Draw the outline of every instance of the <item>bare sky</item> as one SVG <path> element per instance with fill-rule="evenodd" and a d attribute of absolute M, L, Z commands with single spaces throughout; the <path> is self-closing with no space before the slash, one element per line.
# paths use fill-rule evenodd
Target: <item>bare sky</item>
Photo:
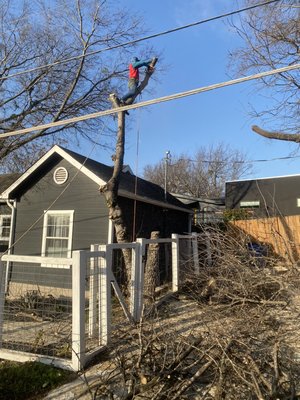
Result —
<path fill-rule="evenodd" d="M 262 108 L 267 100 L 262 92 L 258 92 L 254 83 L 250 82 L 183 99 L 157 105 L 131 112 L 131 121 L 128 126 L 125 162 L 135 169 L 138 164 L 137 172 L 141 176 L 145 165 L 160 162 L 168 149 L 174 156 L 183 153 L 192 156 L 199 146 L 209 146 L 222 142 L 247 153 L 249 159 L 268 159 L 287 156 L 296 150 L 296 145 L 264 139 L 251 131 L 251 124 L 260 125 L 260 121 L 249 117 L 250 103 Z M 158 53 L 162 53 L 165 70 L 162 74 L 158 66 L 156 72 L 159 82 L 150 82 L 152 93 L 143 95 L 142 100 L 168 95 L 228 80 L 234 78 L 228 67 L 228 53 L 241 44 L 234 30 L 222 19 L 151 40 L 149 44 L 155 47 Z M 119 3 L 143 16 L 149 34 L 158 32 L 231 11 L 246 5 L 243 1 L 213 0 L 154 0 L 148 1 L 120 0 Z M 277 161 L 254 164 L 254 177 L 259 177 L 300 173 L 300 158 L 292 161 Z M 97 158 L 103 162 L 110 163 L 110 153 L 103 151 Z M 137 155 L 137 134 L 140 138 Z"/>

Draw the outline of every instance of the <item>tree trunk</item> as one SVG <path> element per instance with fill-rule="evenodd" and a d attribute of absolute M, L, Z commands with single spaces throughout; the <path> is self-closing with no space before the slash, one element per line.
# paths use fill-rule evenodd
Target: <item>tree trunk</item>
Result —
<path fill-rule="evenodd" d="M 151 306 L 155 301 L 155 289 L 158 283 L 159 265 L 159 243 L 150 243 L 148 248 L 144 279 L 144 297 L 146 306 Z M 151 239 L 159 239 L 159 232 L 154 230 L 151 234 Z"/>
<path fill-rule="evenodd" d="M 118 114 L 118 124 L 116 148 L 115 154 L 113 158 L 114 162 L 113 175 L 104 186 L 100 187 L 100 191 L 105 197 L 108 209 L 109 209 L 109 217 L 113 223 L 115 230 L 117 243 L 122 243 L 131 242 L 132 239 L 129 233 L 124 219 L 123 212 L 118 202 L 118 193 L 120 178 L 124 163 L 125 143 L 125 112 L 121 110 Z M 130 292 L 131 264 L 132 258 L 131 249 L 123 249 L 122 251 L 124 259 L 125 269 L 125 277 L 124 281 L 125 295 L 128 296 Z M 150 77 L 154 70 L 150 69 L 146 74 L 144 79 L 138 88 L 138 92 L 134 97 L 130 99 L 130 104 L 134 101 L 136 97 L 147 85 Z M 120 101 L 115 95 L 111 95 L 110 100 L 115 108 L 120 107 Z M 153 59 L 153 67 L 158 59 Z"/>
<path fill-rule="evenodd" d="M 120 174 L 122 171 L 124 158 L 125 136 L 125 112 L 118 112 L 118 127 L 116 148 L 116 152 L 114 158 L 114 167 L 112 176 L 107 183 L 107 184 L 100 188 L 100 192 L 104 194 L 109 212 L 109 217 L 113 223 L 115 230 L 116 238 L 118 243 L 127 243 L 131 241 L 131 239 L 124 221 L 123 212 L 118 203 L 118 191 L 120 178 Z M 129 290 L 131 266 L 131 249 L 122 249 L 122 253 L 124 258 L 125 271 L 124 278 L 124 295 L 129 296 Z"/>

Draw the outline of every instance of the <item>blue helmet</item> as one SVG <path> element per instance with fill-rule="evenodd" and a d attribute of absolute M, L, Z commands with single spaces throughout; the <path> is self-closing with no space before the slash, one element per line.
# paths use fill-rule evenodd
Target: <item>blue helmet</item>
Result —
<path fill-rule="evenodd" d="M 140 61 L 139 58 L 135 57 L 133 57 L 131 61 L 133 63 Z"/>

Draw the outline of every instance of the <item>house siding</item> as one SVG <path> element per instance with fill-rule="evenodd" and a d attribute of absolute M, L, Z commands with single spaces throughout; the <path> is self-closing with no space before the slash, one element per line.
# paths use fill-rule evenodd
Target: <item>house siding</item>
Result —
<path fill-rule="evenodd" d="M 147 203 L 137 201 L 135 211 L 136 215 L 134 217 L 134 201 L 129 199 L 120 198 L 119 201 L 121 207 L 126 210 L 125 215 L 127 225 L 132 236 L 133 224 L 136 220 L 135 229 L 135 236 L 142 238 L 150 238 L 151 232 L 154 231 L 159 231 L 162 238 L 166 237 L 170 237 L 172 233 L 177 233 L 179 234 L 186 233 L 189 225 L 189 213 L 182 212 L 170 209 L 160 207 Z"/>
<path fill-rule="evenodd" d="M 108 231 L 109 225 L 108 210 L 104 196 L 99 194 L 99 185 L 60 155 L 55 154 L 21 181 L 10 193 L 10 197 L 17 201 L 16 210 L 15 243 L 12 254 L 19 255 L 25 255 L 40 256 L 42 251 L 44 212 L 51 211 L 74 210 L 73 223 L 72 250 L 84 250 L 89 249 L 91 244 L 105 244 L 108 240 Z M 119 197 L 119 203 L 123 211 L 124 216 L 131 238 L 134 230 L 133 225 L 135 220 L 135 237 L 142 237 L 149 238 L 152 230 L 160 230 L 160 237 L 170 237 L 171 233 L 186 233 L 189 226 L 189 213 L 184 211 L 169 209 L 159 205 L 155 205 L 147 202 L 139 201 L 123 197 Z M 71 288 L 71 269 L 44 267 L 38 264 L 24 265 L 15 262 L 10 269 L 9 280 L 13 283 L 28 283 L 31 287 L 40 286 L 63 288 Z M 54 171 L 60 167 L 65 167 L 68 172 L 68 180 L 63 185 L 57 185 L 53 178 Z"/>
<path fill-rule="evenodd" d="M 234 182 L 226 182 L 226 209 L 240 209 L 240 201 L 260 201 L 260 207 L 253 210 L 255 216 L 261 217 L 268 216 L 285 215 L 283 216 L 300 215 L 300 207 L 297 207 L 297 198 L 300 198 L 300 176 L 289 176 L 285 177 Z"/>
<path fill-rule="evenodd" d="M 65 160 L 48 165 L 46 173 L 36 182 L 32 182 L 31 187 L 18 195 L 16 224 L 14 254 L 41 256 L 43 229 L 43 215 L 45 210 L 74 210 L 72 250 L 78 250 L 89 249 L 92 243 L 107 243 L 108 233 L 108 212 L 104 198 L 100 195 L 97 184 L 83 174 Z M 70 270 L 46 268 L 34 265 L 30 266 L 30 275 L 24 274 L 24 267 L 16 264 L 12 269 L 12 280 L 20 282 L 27 282 L 32 279 L 37 280 L 39 284 L 44 285 L 51 282 L 63 287 L 70 281 Z M 57 167 L 65 167 L 69 174 L 67 182 L 58 186 L 53 179 L 53 174 Z"/>

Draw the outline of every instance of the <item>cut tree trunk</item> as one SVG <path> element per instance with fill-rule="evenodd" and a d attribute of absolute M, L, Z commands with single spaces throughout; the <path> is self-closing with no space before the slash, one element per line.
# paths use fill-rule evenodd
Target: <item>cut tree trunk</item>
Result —
<path fill-rule="evenodd" d="M 127 227 L 124 221 L 123 212 L 118 203 L 118 192 L 120 177 L 123 167 L 124 156 L 125 136 L 125 112 L 118 112 L 118 127 L 116 149 L 114 160 L 114 167 L 112 176 L 106 184 L 99 189 L 104 194 L 109 212 L 109 217 L 113 223 L 115 229 L 116 239 L 118 243 L 129 243 L 131 240 Z M 130 284 L 131 260 L 132 260 L 131 249 L 122 249 L 122 252 L 124 259 L 125 270 L 123 286 L 124 284 L 124 292 L 125 296 L 128 296 L 130 292 L 129 288 Z"/>
<path fill-rule="evenodd" d="M 130 235 L 123 215 L 123 211 L 118 202 L 118 193 L 120 178 L 124 163 L 125 141 L 125 111 L 120 111 L 118 114 L 118 121 L 117 138 L 115 155 L 113 156 L 114 164 L 113 172 L 112 176 L 106 184 L 100 187 L 100 191 L 105 197 L 108 209 L 109 209 L 109 217 L 113 223 L 115 229 L 116 239 L 118 243 L 129 243 L 132 239 Z M 123 249 L 122 251 L 124 259 L 125 269 L 125 277 L 124 281 L 125 295 L 129 297 L 130 289 L 131 267 L 132 256 L 131 249 Z M 150 78 L 154 71 L 154 69 L 149 69 L 146 73 L 144 79 L 139 86 L 136 95 L 130 99 L 130 105 L 147 85 Z M 120 107 L 119 99 L 115 96 L 111 94 L 110 99 L 114 108 Z M 151 67 L 153 67 L 158 59 L 154 58 Z"/>
<path fill-rule="evenodd" d="M 144 296 L 145 306 L 151 306 L 155 301 L 155 289 L 158 283 L 159 265 L 159 243 L 150 243 L 148 247 L 147 258 L 145 269 L 144 282 Z M 159 239 L 159 232 L 154 230 L 151 234 L 151 239 Z"/>

